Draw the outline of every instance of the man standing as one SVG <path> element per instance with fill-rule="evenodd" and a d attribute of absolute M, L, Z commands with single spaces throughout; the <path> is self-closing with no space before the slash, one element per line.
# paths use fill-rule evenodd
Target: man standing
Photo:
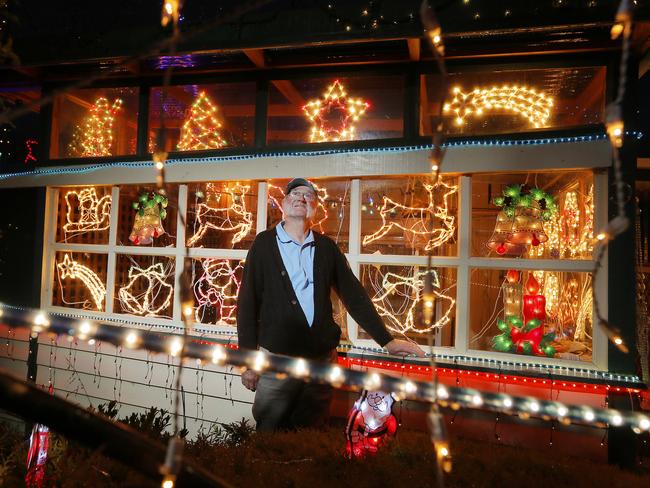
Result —
<path fill-rule="evenodd" d="M 334 361 L 341 334 L 340 326 L 333 319 L 330 289 L 334 288 L 352 317 L 381 346 L 386 348 L 390 354 L 423 356 L 423 352 L 416 344 L 391 337 L 363 287 L 350 268 L 346 258 L 333 240 L 310 229 L 317 203 L 316 189 L 307 179 L 295 178 L 288 183 L 282 205 L 284 220 L 275 227 L 258 234 L 247 256 L 237 304 L 237 322 L 239 346 L 248 349 L 262 349 L 275 353 L 326 361 Z M 250 369 L 242 373 L 242 383 L 248 390 L 256 391 L 253 413 L 259 431 L 270 431 L 282 428 L 313 427 L 322 425 L 326 421 L 333 392 L 331 386 L 305 382 L 291 378 L 279 379 L 271 374 L 259 375 Z"/>

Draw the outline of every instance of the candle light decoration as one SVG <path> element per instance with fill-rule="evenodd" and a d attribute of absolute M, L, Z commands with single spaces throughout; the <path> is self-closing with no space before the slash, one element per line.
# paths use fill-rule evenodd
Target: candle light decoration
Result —
<path fill-rule="evenodd" d="M 364 100 L 349 97 L 341 83 L 337 79 L 320 99 L 311 100 L 301 108 L 312 125 L 310 132 L 310 142 L 331 142 L 351 140 L 355 139 L 355 128 L 354 123 L 370 108 L 370 104 Z M 337 120 L 333 124 L 327 119 L 333 116 Z"/>
<path fill-rule="evenodd" d="M 520 273 L 515 270 L 509 270 L 506 275 L 506 280 L 503 285 L 504 316 L 521 316 L 523 288 L 521 283 L 519 282 L 520 278 Z"/>
<path fill-rule="evenodd" d="M 502 195 L 494 198 L 492 203 L 502 208 L 497 217 L 497 223 L 494 231 L 487 244 L 488 248 L 495 251 L 500 255 L 521 255 L 527 250 L 529 245 L 535 247 L 549 239 L 543 228 L 543 221 L 549 220 L 557 210 L 556 204 L 552 196 L 538 188 L 531 189 L 525 185 L 513 184 L 505 188 Z"/>
<path fill-rule="evenodd" d="M 133 209 L 137 211 L 132 231 L 128 239 L 136 245 L 148 245 L 152 243 L 154 239 L 166 233 L 161 223 L 167 216 L 166 208 L 168 205 L 168 198 L 160 193 L 152 192 L 142 192 L 137 201 L 132 204 Z"/>
<path fill-rule="evenodd" d="M 546 318 L 546 299 L 543 294 L 539 294 L 540 287 L 538 282 L 532 273 L 529 273 L 525 286 L 525 293 L 523 297 L 523 319 L 526 323 L 533 319 L 540 320 L 542 323 Z"/>

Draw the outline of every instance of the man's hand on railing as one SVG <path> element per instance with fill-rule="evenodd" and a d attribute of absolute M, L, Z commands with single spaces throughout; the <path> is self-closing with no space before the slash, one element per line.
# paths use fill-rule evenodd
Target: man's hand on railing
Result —
<path fill-rule="evenodd" d="M 412 342 L 398 339 L 394 339 L 387 344 L 383 347 L 392 355 L 405 356 L 412 355 L 420 357 L 424 357 L 424 353 L 422 349 L 416 344 Z"/>

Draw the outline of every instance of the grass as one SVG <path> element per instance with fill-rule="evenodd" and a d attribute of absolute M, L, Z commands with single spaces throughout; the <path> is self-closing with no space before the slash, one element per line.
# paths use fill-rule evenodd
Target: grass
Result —
<path fill-rule="evenodd" d="M 187 445 L 185 455 L 235 486 L 293 487 L 331 487 L 376 488 L 382 486 L 431 487 L 436 485 L 434 460 L 428 436 L 425 432 L 401 430 L 391 445 L 376 455 L 360 460 L 347 460 L 344 455 L 345 440 L 340 426 L 323 431 L 305 431 L 270 434 L 254 434 L 250 426 L 243 421 L 203 433 Z M 515 487 L 519 488 L 592 487 L 650 487 L 650 473 L 635 473 L 550 451 L 544 453 L 496 444 L 452 438 L 453 474 L 446 476 L 446 487 Z M 69 487 L 85 486 L 102 487 L 130 487 L 155 485 L 131 470 L 103 456 L 53 434 L 48 458 L 46 486 Z M 24 486 L 24 479 L 27 444 L 22 435 L 0 424 L 0 487 Z M 160 433 L 148 432 L 154 437 Z"/>

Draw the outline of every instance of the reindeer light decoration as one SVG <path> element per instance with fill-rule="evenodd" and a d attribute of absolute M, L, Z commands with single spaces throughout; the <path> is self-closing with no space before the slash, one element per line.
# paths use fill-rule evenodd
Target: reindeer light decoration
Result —
<path fill-rule="evenodd" d="M 380 239 L 396 228 L 401 229 L 411 242 L 424 238 L 426 242 L 424 250 L 428 252 L 450 240 L 455 235 L 455 217 L 449 214 L 448 203 L 449 197 L 457 192 L 457 186 L 448 184 L 440 180 L 434 185 L 424 183 L 424 187 L 428 196 L 428 205 L 424 207 L 412 207 L 396 202 L 387 196 L 383 196 L 383 203 L 379 210 L 382 223 L 381 227 L 372 234 L 364 236 L 363 241 L 364 246 Z M 441 205 L 436 205 L 433 192 L 439 189 L 443 192 Z M 397 219 L 395 215 L 406 214 L 407 218 Z"/>
<path fill-rule="evenodd" d="M 187 242 L 188 247 L 194 247 L 210 229 L 219 232 L 233 232 L 234 234 L 231 240 L 233 246 L 245 238 L 251 231 L 253 224 L 253 213 L 247 210 L 245 196 L 250 190 L 250 186 L 238 184 L 221 192 L 217 190 L 214 184 L 208 183 L 206 189 L 206 202 L 197 204 L 196 209 L 195 225 L 199 226 Z M 216 195 L 223 193 L 221 197 L 227 197 L 223 199 Z"/>

